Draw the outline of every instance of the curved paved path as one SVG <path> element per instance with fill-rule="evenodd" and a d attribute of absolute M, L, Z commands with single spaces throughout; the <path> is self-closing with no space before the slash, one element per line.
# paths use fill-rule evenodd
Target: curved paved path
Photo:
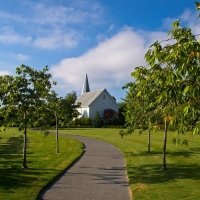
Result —
<path fill-rule="evenodd" d="M 67 135 L 62 135 L 72 138 L 76 139 L 82 142 L 85 146 L 85 152 L 81 158 L 68 170 L 60 177 L 48 186 L 45 190 L 41 192 L 38 199 L 43 200 L 131 200 L 129 186 L 127 178 L 125 164 L 123 156 L 119 149 L 108 143 L 98 140 L 84 137 Z"/>

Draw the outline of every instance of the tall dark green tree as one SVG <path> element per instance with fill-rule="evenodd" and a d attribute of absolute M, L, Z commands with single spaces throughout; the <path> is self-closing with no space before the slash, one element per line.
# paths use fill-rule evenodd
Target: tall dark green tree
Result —
<path fill-rule="evenodd" d="M 60 111 L 61 115 L 60 122 L 62 126 L 64 126 L 68 124 L 71 121 L 79 116 L 81 114 L 78 111 L 78 107 L 79 109 L 81 104 L 78 102 L 76 102 L 77 98 L 77 95 L 75 91 L 71 91 L 73 92 L 67 94 L 65 97 L 60 100 L 60 105 L 62 109 Z"/>
<path fill-rule="evenodd" d="M 100 116 L 99 112 L 97 110 L 96 113 L 94 117 L 93 121 L 95 125 L 95 127 L 98 127 L 96 128 L 102 127 L 102 126 L 104 123 L 101 117 Z"/>
<path fill-rule="evenodd" d="M 125 100 L 123 98 L 122 100 L 124 101 L 118 102 L 118 106 L 120 107 L 119 110 L 119 114 L 118 118 L 119 116 L 119 121 L 120 125 L 123 125 L 124 127 L 125 123 L 125 114 L 124 116 L 126 107 L 127 104 Z"/>

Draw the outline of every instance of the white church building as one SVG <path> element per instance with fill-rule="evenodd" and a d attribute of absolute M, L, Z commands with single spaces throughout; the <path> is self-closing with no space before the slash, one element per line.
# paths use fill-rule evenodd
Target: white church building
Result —
<path fill-rule="evenodd" d="M 81 115 L 79 116 L 82 117 L 88 117 L 92 119 L 90 120 L 93 120 L 98 110 L 100 117 L 103 117 L 104 110 L 107 109 L 111 109 L 117 111 L 115 112 L 119 112 L 119 107 L 117 103 L 112 97 L 106 89 L 102 89 L 93 91 L 90 91 L 90 89 L 87 74 L 86 75 L 84 82 L 81 96 L 76 100 L 76 103 L 80 102 L 81 103 L 81 107 L 78 110 Z"/>

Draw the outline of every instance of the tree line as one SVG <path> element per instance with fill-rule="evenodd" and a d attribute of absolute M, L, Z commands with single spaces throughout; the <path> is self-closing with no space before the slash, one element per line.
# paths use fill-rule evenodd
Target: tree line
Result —
<path fill-rule="evenodd" d="M 0 76 L 0 126 L 4 129 L 10 127 L 17 126 L 19 130 L 23 130 L 23 161 L 22 168 L 27 168 L 26 161 L 27 135 L 27 127 L 39 127 L 42 129 L 46 129 L 50 125 L 56 125 L 56 152 L 59 153 L 58 130 L 58 123 L 62 125 L 67 124 L 69 121 L 78 116 L 77 108 L 80 107 L 80 104 L 75 104 L 77 97 L 76 92 L 72 91 L 73 92 L 67 94 L 64 98 L 58 96 L 58 95 L 52 88 L 53 85 L 56 85 L 56 82 L 52 80 L 52 76 L 48 71 L 48 65 L 42 70 L 37 70 L 30 67 L 22 64 L 21 66 L 16 68 L 16 76 L 8 75 Z"/>
<path fill-rule="evenodd" d="M 77 125 L 81 124 L 86 125 L 92 125 L 92 121 L 93 119 L 96 127 L 101 127 L 104 123 L 112 125 L 119 122 L 117 113 L 111 109 L 105 109 L 103 120 L 97 112 L 95 119 L 85 118 L 78 118 L 79 114 L 78 109 L 81 105 L 80 103 L 76 103 L 77 95 L 75 91 L 70 92 L 64 97 L 58 97 L 58 94 L 51 87 L 57 83 L 52 80 L 52 76 L 49 72 L 48 66 L 41 70 L 37 70 L 23 64 L 21 66 L 16 68 L 16 76 L 8 75 L 0 76 L 0 126 L 2 127 L 2 131 L 10 127 L 18 127 L 19 131 L 23 131 L 23 161 L 22 168 L 27 168 L 26 160 L 27 144 L 27 127 L 34 128 L 38 128 L 40 132 L 44 131 L 44 137 L 50 133 L 46 130 L 50 127 L 55 126 L 56 130 L 56 153 L 59 153 L 59 149 L 58 126 L 66 127 L 69 124 L 73 124 Z"/>
<path fill-rule="evenodd" d="M 193 134 L 200 134 L 200 43 L 197 37 L 199 35 L 194 35 L 191 28 L 182 27 L 177 19 L 172 25 L 172 30 L 168 31 L 169 40 L 157 41 L 151 45 L 145 56 L 146 66 L 138 66 L 131 74 L 133 81 L 127 84 L 122 88 L 127 89 L 127 94 L 125 99 L 126 105 L 125 111 L 124 113 L 128 129 L 119 131 L 122 138 L 124 135 L 131 134 L 137 127 L 142 131 L 148 128 L 148 150 L 150 153 L 150 139 L 151 131 L 157 129 L 164 129 L 163 154 L 163 169 L 167 169 L 166 164 L 166 150 L 167 134 L 169 129 L 175 131 L 175 136 L 173 141 L 176 145 L 180 143 L 184 144 L 188 144 L 188 140 L 180 140 L 178 136 L 179 134 L 183 134 L 187 131 L 192 131 Z M 198 11 L 200 8 L 200 3 L 196 2 L 196 7 Z M 169 43 L 165 45 L 164 43 Z"/>

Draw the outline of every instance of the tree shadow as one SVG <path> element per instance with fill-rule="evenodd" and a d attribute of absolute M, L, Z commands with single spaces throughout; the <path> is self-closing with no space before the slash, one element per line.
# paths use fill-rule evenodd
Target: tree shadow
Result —
<path fill-rule="evenodd" d="M 187 150 L 189 151 L 185 150 L 174 152 L 166 151 L 166 155 L 175 156 L 179 156 L 186 157 L 186 158 L 196 154 L 197 154 L 199 153 L 194 151 L 200 151 L 200 149 L 198 148 L 196 149 L 191 150 L 193 151 Z M 159 153 L 159 151 L 155 151 L 147 152 L 149 151 L 145 151 L 138 154 L 137 152 L 137 154 L 132 152 L 125 152 L 125 156 L 133 156 L 135 157 L 138 156 L 136 157 L 143 156 L 151 157 L 156 156 L 161 156 L 162 154 L 161 150 Z"/>
<path fill-rule="evenodd" d="M 149 183 L 151 184 L 167 182 L 172 181 L 177 181 L 177 179 L 187 179 L 200 180 L 200 163 L 190 163 L 189 160 L 187 162 L 187 158 L 193 158 L 195 155 L 200 154 L 200 147 L 191 147 L 187 149 L 189 150 L 173 151 L 174 152 L 167 151 L 167 161 L 169 157 L 173 158 L 174 157 L 182 159 L 184 158 L 186 162 L 184 163 L 176 163 L 172 164 L 172 163 L 167 164 L 167 170 L 163 170 L 162 167 L 162 152 L 156 151 L 151 151 L 150 153 L 146 151 L 141 152 L 136 154 L 137 153 L 129 152 L 125 152 L 125 157 L 135 157 L 136 161 L 138 158 L 136 157 L 145 157 L 149 159 L 148 157 L 160 157 L 160 164 L 156 161 L 155 165 L 151 163 L 147 164 L 141 164 L 139 167 L 138 165 L 128 166 L 128 175 L 130 178 L 130 184 L 133 183 L 137 183 L 142 181 L 144 183 Z M 141 158 L 144 159 L 146 158 Z"/>
<path fill-rule="evenodd" d="M 41 169 L 37 170 L 37 169 L 34 170 L 30 168 L 26 169 L 22 169 L 23 155 L 22 156 L 23 148 L 22 150 L 23 144 L 23 138 L 15 137 L 11 137 L 5 142 L 0 143 L 0 188 L 1 188 L 5 191 L 10 189 L 11 188 L 17 188 L 26 187 L 26 186 L 31 184 L 31 182 L 35 179 L 36 181 L 37 177 L 33 178 L 34 174 L 36 176 L 40 176 L 41 174 Z M 32 161 L 28 160 L 27 161 L 27 165 L 31 165 Z M 27 151 L 27 156 L 32 153 L 28 152 Z M 29 178 L 26 178 L 27 173 Z M 29 140 L 27 138 L 27 144 Z"/>
<path fill-rule="evenodd" d="M 41 182 L 46 181 L 46 178 L 42 177 L 44 176 L 41 176 L 43 173 L 48 174 L 52 176 L 52 174 L 47 172 L 45 169 L 34 169 L 30 168 L 24 169 L 17 167 L 13 167 L 12 165 L 12 167 L 4 169 L 0 169 L 0 177 L 1 175 L 0 184 L 0 188 L 4 190 L 6 192 L 8 189 L 10 194 L 10 188 L 14 189 L 17 188 L 29 188 L 33 183 L 34 182 L 38 180 L 38 176 L 39 177 Z M 58 171 L 56 170 L 50 169 L 52 170 L 50 171 Z"/>
<path fill-rule="evenodd" d="M 176 182 L 178 178 L 179 179 L 188 179 L 199 180 L 200 178 L 200 165 L 189 165 L 191 164 L 183 165 L 177 165 L 169 164 L 167 165 L 168 169 L 169 170 L 163 170 L 161 169 L 161 165 L 157 164 L 150 164 L 148 165 L 142 165 L 138 167 L 130 167 L 129 166 L 130 170 L 128 173 L 129 178 L 130 176 L 130 184 L 141 182 L 138 180 L 142 180 L 143 183 L 155 184 L 156 183 L 162 183 L 172 181 Z"/>
<path fill-rule="evenodd" d="M 83 130 L 81 131 L 86 130 L 90 130 L 94 128 L 59 128 L 59 130 L 63 130 L 68 131 L 68 130 L 72 131 Z"/>

